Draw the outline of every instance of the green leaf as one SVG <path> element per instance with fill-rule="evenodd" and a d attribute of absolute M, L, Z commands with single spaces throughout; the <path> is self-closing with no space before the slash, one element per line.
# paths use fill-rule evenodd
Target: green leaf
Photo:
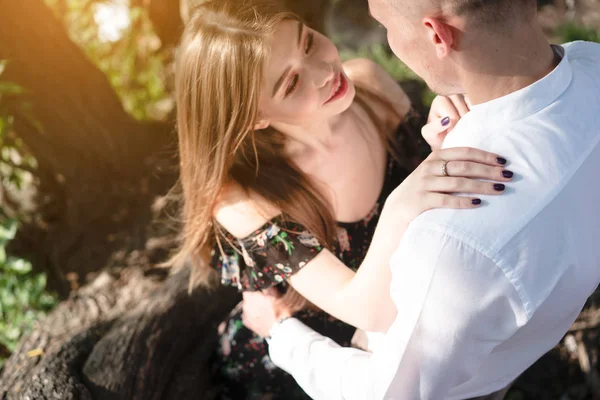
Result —
<path fill-rule="evenodd" d="M 6 338 L 12 341 L 15 341 L 19 339 L 21 335 L 21 331 L 18 327 L 14 326 L 10 327 L 5 331 Z"/>
<path fill-rule="evenodd" d="M 13 291 L 6 290 L 2 290 L 0 293 L 0 302 L 2 302 L 5 309 L 8 309 L 16 305 L 16 298 L 12 292 Z"/>
<path fill-rule="evenodd" d="M 56 298 L 48 293 L 42 293 L 42 294 L 39 299 L 39 304 L 43 311 L 48 311 L 57 305 L 58 302 Z"/>
<path fill-rule="evenodd" d="M 30 304 L 30 295 L 28 291 L 23 288 L 17 288 L 15 295 L 16 298 L 22 309 L 27 308 Z"/>
<path fill-rule="evenodd" d="M 0 264 L 4 264 L 6 261 L 6 251 L 4 247 L 2 246 L 0 246 Z"/>
<path fill-rule="evenodd" d="M 14 272 L 22 275 L 30 273 L 32 269 L 31 263 L 25 260 L 10 257 L 7 261 L 6 264 L 9 269 L 10 270 Z"/>
<path fill-rule="evenodd" d="M 15 236 L 17 228 L 17 224 L 15 220 L 5 220 L 7 221 L 3 221 L 0 225 L 0 241 L 5 240 L 12 240 Z"/>
<path fill-rule="evenodd" d="M 4 82 L 0 81 L 0 94 L 4 94 L 15 95 L 23 94 L 26 90 L 19 85 L 15 83 L 9 82 Z"/>

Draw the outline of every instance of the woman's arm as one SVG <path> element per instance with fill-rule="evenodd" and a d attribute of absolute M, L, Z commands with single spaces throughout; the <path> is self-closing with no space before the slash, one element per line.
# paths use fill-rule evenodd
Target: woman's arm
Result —
<path fill-rule="evenodd" d="M 511 179 L 502 177 L 503 168 L 498 162 L 498 156 L 481 150 L 466 148 L 454 148 L 432 153 L 388 198 L 385 205 L 368 252 L 357 273 L 347 267 L 329 251 L 324 250 L 288 279 L 289 283 L 302 295 L 315 305 L 337 318 L 363 330 L 378 332 L 386 331 L 397 312 L 389 294 L 390 274 L 389 259 L 397 247 L 408 224 L 417 216 L 427 210 L 435 208 L 473 208 L 478 206 L 472 203 L 473 197 L 452 196 L 447 193 L 499 194 L 491 182 L 484 182 L 477 179 L 506 182 Z M 216 217 L 220 224 L 236 236 L 243 237 L 268 221 L 254 206 L 261 205 L 259 198 L 253 201 L 234 197 L 217 209 Z M 442 165 L 446 162 L 448 177 L 441 176 Z"/>
<path fill-rule="evenodd" d="M 463 209 L 474 208 L 480 205 L 473 197 L 454 196 L 447 193 L 500 194 L 491 183 L 469 178 L 476 178 L 501 182 L 511 181 L 502 175 L 503 168 L 498 160 L 499 156 L 476 149 L 466 148 L 454 148 L 432 153 L 387 199 L 368 252 L 356 275 L 328 251 L 320 254 L 289 279 L 290 284 L 302 295 L 322 309 L 335 317 L 363 330 L 375 332 L 386 332 L 394 319 L 397 311 L 390 297 L 391 272 L 389 268 L 389 260 L 398 246 L 409 223 L 421 213 L 434 208 L 452 208 Z M 445 161 L 449 177 L 441 176 L 441 169 Z"/>
<path fill-rule="evenodd" d="M 384 212 L 377 227 L 366 257 L 356 273 L 345 265 L 329 251 L 325 250 L 312 260 L 302 269 L 290 277 L 288 281 L 301 295 L 331 315 L 351 325 L 366 331 L 385 332 L 398 313 L 389 294 L 389 287 L 391 279 L 389 260 L 393 252 L 397 247 L 408 224 L 401 222 L 392 225 Z"/>

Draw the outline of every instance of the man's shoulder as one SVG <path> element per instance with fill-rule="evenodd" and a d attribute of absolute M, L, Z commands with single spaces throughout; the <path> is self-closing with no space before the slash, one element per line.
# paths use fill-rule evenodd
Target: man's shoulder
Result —
<path fill-rule="evenodd" d="M 480 208 L 465 210 L 439 209 L 430 210 L 422 214 L 411 224 L 410 228 L 416 231 L 426 231 L 438 236 L 450 238 L 458 245 L 468 247 L 499 263 L 507 245 L 520 233 L 527 229 L 544 207 L 544 202 L 539 200 L 545 198 L 551 188 L 543 188 L 543 182 L 538 182 L 534 179 L 526 179 L 521 177 L 521 173 L 527 174 L 523 168 L 515 168 L 518 172 L 514 182 L 509 183 L 504 194 L 493 196 L 480 196 L 484 202 Z"/>
<path fill-rule="evenodd" d="M 588 52 L 592 52 L 592 53 L 600 51 L 600 43 L 585 41 L 576 41 L 565 43 L 561 45 L 567 53 Z"/>
<path fill-rule="evenodd" d="M 583 41 L 575 41 L 561 45 L 564 49 L 567 56 L 571 62 L 575 62 L 579 60 L 586 60 L 594 61 L 597 63 L 600 58 L 600 43 L 591 42 Z"/>
<path fill-rule="evenodd" d="M 480 207 L 482 208 L 468 210 L 436 209 L 425 212 L 418 217 L 411 223 L 405 236 L 413 235 L 435 237 L 430 240 L 428 245 L 433 252 L 436 247 L 444 247 L 447 240 L 453 241 L 456 246 L 465 246 L 490 258 L 494 259 L 494 235 L 490 234 L 490 230 L 506 230 L 508 224 L 505 218 L 499 218 L 491 207 Z"/>

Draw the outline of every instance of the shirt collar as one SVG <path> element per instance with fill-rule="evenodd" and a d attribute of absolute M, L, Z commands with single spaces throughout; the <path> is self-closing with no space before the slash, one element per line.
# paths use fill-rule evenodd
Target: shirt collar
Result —
<path fill-rule="evenodd" d="M 572 70 L 567 56 L 563 47 L 552 44 L 553 51 L 562 58 L 557 67 L 549 74 L 540 80 L 520 90 L 494 100 L 471 107 L 471 112 L 465 115 L 461 121 L 462 123 L 475 122 L 479 120 L 484 120 L 486 124 L 499 125 L 508 122 L 512 122 L 520 120 L 534 114 L 554 102 L 570 85 L 572 78 Z"/>

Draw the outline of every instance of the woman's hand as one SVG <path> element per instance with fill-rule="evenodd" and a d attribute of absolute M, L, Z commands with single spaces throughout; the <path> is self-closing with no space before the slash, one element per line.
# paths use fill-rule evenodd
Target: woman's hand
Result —
<path fill-rule="evenodd" d="M 422 129 L 422 135 L 427 142 L 431 147 L 433 151 L 439 150 L 446 136 L 456 125 L 463 116 L 470 111 L 470 101 L 463 95 L 453 95 L 451 96 L 438 96 L 433 100 L 428 118 L 427 123 Z"/>
<path fill-rule="evenodd" d="M 242 321 L 245 326 L 254 332 L 259 336 L 268 338 L 270 329 L 275 323 L 283 318 L 290 317 L 292 312 L 284 303 L 279 300 L 280 296 L 279 292 L 274 287 L 260 291 L 250 292 L 243 292 L 243 308 Z"/>
<path fill-rule="evenodd" d="M 481 205 L 481 200 L 477 197 L 468 197 L 453 195 L 453 193 L 466 193 L 476 195 L 495 195 L 505 193 L 505 183 L 511 181 L 514 173 L 504 168 L 506 160 L 498 155 L 474 148 L 463 147 L 446 149 L 432 152 L 428 158 L 418 166 L 412 174 L 408 176 L 400 186 L 393 191 L 386 202 L 383 212 L 392 212 L 395 216 L 396 222 L 398 215 L 406 225 L 425 211 L 436 208 L 443 208 L 466 209 L 475 208 Z M 499 182 L 485 182 L 480 179 Z"/>

